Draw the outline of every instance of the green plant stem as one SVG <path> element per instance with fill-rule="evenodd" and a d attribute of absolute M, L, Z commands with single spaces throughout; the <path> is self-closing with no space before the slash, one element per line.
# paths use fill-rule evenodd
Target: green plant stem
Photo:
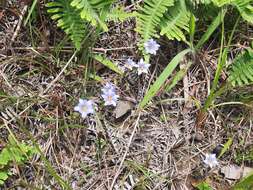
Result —
<path fill-rule="evenodd" d="M 225 92 L 230 86 L 230 85 L 226 83 L 224 86 L 217 90 L 217 88 L 220 76 L 223 68 L 226 62 L 227 58 L 227 54 L 233 38 L 235 30 L 238 25 L 240 18 L 241 17 L 238 17 L 231 33 L 229 39 L 227 46 L 223 51 L 224 44 L 225 34 L 224 22 L 222 22 L 222 31 L 221 48 L 220 53 L 218 61 L 217 69 L 216 71 L 214 80 L 212 86 L 211 91 L 208 97 L 202 110 L 206 112 L 207 110 L 211 105 L 214 99 L 218 96 Z"/>
<path fill-rule="evenodd" d="M 218 87 L 218 82 L 221 72 L 226 60 L 227 56 L 227 48 L 224 49 L 224 51 L 223 51 L 224 45 L 225 35 L 224 20 L 222 20 L 222 27 L 221 38 L 220 53 L 219 55 L 217 68 L 215 74 L 215 75 L 212 86 L 211 90 L 211 94 L 213 94 L 216 89 L 217 85 Z"/>
<path fill-rule="evenodd" d="M 227 59 L 227 55 L 229 48 L 231 44 L 232 38 L 233 40 L 234 33 L 240 19 L 240 17 L 239 16 L 234 26 L 228 41 L 227 47 L 223 50 L 224 46 L 224 39 L 225 39 L 224 35 L 225 33 L 224 22 L 222 22 L 222 37 L 221 44 L 220 55 L 218 61 L 217 69 L 215 75 L 215 76 L 212 87 L 211 92 L 212 94 L 215 91 L 218 85 L 218 82 L 223 68 L 225 64 Z"/>
<path fill-rule="evenodd" d="M 224 93 L 228 87 L 227 83 L 226 85 L 225 85 L 220 88 L 215 92 L 214 93 L 210 93 L 210 95 L 208 96 L 206 101 L 202 109 L 203 112 L 206 112 L 207 110 L 211 105 L 214 99 Z"/>
<path fill-rule="evenodd" d="M 32 12 L 33 12 L 38 1 L 39 0 L 34 0 L 30 9 L 29 10 L 28 15 L 25 20 L 24 22 L 24 26 L 26 26 L 27 23 L 31 16 Z"/>

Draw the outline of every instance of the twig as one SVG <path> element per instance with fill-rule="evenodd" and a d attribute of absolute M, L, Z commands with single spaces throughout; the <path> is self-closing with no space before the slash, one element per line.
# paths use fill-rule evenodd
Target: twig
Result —
<path fill-rule="evenodd" d="M 92 51 L 97 52 L 101 52 L 105 53 L 109 51 L 113 51 L 124 50 L 128 49 L 132 49 L 136 48 L 131 46 L 130 47 L 126 47 L 122 46 L 124 47 L 107 48 L 108 49 L 104 48 L 92 48 Z M 45 47 L 37 46 L 39 47 L 14 47 L 10 49 L 17 50 L 22 50 L 26 51 L 35 50 L 45 50 Z M 73 46 L 64 46 L 63 48 L 62 46 L 62 51 L 64 50 L 66 51 L 75 49 L 75 47 Z M 52 46 L 50 46 L 46 48 L 50 49 L 54 49 L 56 47 Z"/>
<path fill-rule="evenodd" d="M 22 10 L 21 14 L 19 18 L 19 20 L 14 33 L 11 39 L 11 43 L 13 43 L 17 36 L 20 30 L 23 18 L 28 8 L 28 4 L 27 6 L 26 4 Z"/>
<path fill-rule="evenodd" d="M 60 72 L 52 82 L 48 85 L 46 89 L 39 94 L 39 96 L 41 96 L 49 90 L 57 81 L 62 74 L 66 69 L 71 62 L 74 58 L 77 52 L 78 51 L 75 51 L 69 60 L 66 64 L 62 69 Z"/>
<path fill-rule="evenodd" d="M 130 137 L 128 144 L 126 148 L 126 150 L 123 156 L 118 169 L 115 175 L 111 185 L 110 190 L 113 190 L 114 185 L 117 179 L 121 172 L 122 168 L 124 162 L 130 147 L 132 141 L 135 133 L 137 129 L 138 124 L 139 122 L 140 114 L 139 112 L 137 119 L 135 123 L 134 128 Z"/>
<path fill-rule="evenodd" d="M 188 78 L 187 73 L 186 73 L 183 78 L 184 94 L 185 102 L 187 105 L 189 98 L 189 82 Z M 180 69 L 182 69 L 182 70 L 186 68 L 187 61 L 185 58 L 180 64 Z"/>

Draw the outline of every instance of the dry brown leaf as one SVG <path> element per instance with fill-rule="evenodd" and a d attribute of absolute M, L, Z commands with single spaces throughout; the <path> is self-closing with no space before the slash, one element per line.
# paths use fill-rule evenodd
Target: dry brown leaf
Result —
<path fill-rule="evenodd" d="M 114 112 L 115 114 L 116 119 L 117 119 L 125 115 L 127 112 L 133 108 L 133 104 L 131 102 L 127 101 L 119 101 Z"/>
<path fill-rule="evenodd" d="M 221 173 L 224 174 L 225 178 L 235 180 L 240 179 L 241 177 L 248 176 L 246 175 L 253 171 L 253 168 L 245 167 L 240 167 L 236 165 L 227 165 L 229 166 L 225 166 L 221 168 Z"/>

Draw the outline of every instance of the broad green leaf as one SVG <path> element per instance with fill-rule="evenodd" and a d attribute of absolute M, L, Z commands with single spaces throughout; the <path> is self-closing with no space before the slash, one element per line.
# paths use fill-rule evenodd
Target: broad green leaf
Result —
<path fill-rule="evenodd" d="M 140 108 L 144 108 L 149 101 L 154 97 L 164 83 L 178 65 L 182 59 L 187 53 L 191 52 L 191 50 L 190 49 L 186 49 L 176 55 L 170 62 L 164 70 L 157 79 L 154 84 L 153 84 L 145 95 L 142 101 L 140 102 L 139 107 Z"/>
<path fill-rule="evenodd" d="M 203 45 L 210 37 L 217 28 L 222 22 L 226 12 L 224 11 L 220 11 L 220 12 L 217 17 L 216 17 L 208 28 L 204 35 L 201 38 L 196 46 L 196 49 L 200 49 Z"/>

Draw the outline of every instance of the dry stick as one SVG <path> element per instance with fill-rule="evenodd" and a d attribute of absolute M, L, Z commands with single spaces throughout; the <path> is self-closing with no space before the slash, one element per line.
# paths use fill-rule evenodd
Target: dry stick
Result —
<path fill-rule="evenodd" d="M 46 89 L 39 94 L 39 96 L 41 96 L 49 90 L 57 81 L 62 74 L 66 69 L 71 62 L 74 58 L 77 52 L 76 50 L 74 53 L 66 64 L 62 69 L 60 72 L 52 82 L 48 85 Z"/>
<path fill-rule="evenodd" d="M 132 141 L 137 128 L 140 116 L 140 114 L 139 112 L 137 119 L 135 123 L 134 128 L 130 137 L 128 144 L 126 148 L 126 150 L 123 156 L 118 169 L 115 175 L 111 185 L 110 190 L 113 190 L 114 185 L 117 179 L 121 172 L 123 164 L 125 160 L 130 147 Z"/>
<path fill-rule="evenodd" d="M 24 113 L 34 105 L 32 104 L 29 105 L 22 111 L 18 114 L 18 117 L 22 116 L 23 112 Z M 7 121 L 6 124 L 9 124 L 16 119 L 14 116 L 13 118 Z M 0 116 L 0 120 L 1 119 L 4 121 L 6 119 Z M 0 129 L 5 126 L 4 124 L 2 125 L 0 125 Z"/>
<path fill-rule="evenodd" d="M 189 82 L 187 74 L 187 72 L 183 78 L 184 93 L 185 103 L 186 104 L 187 104 L 189 99 Z M 186 68 L 187 60 L 184 59 L 180 64 L 180 69 L 184 69 Z"/>
<path fill-rule="evenodd" d="M 128 46 L 130 47 L 124 46 L 120 47 L 110 48 L 105 49 L 107 48 L 92 48 L 92 51 L 97 52 L 101 52 L 106 53 L 108 51 L 126 50 L 127 49 L 133 49 L 136 47 Z M 44 50 L 45 48 L 46 47 L 38 46 L 36 47 L 14 47 L 11 49 L 18 50 L 25 50 L 29 51 L 32 50 Z M 61 49 L 68 51 L 66 50 L 72 50 L 76 48 L 73 46 L 65 46 Z M 49 46 L 48 49 L 53 49 L 56 47 L 54 46 Z"/>
<path fill-rule="evenodd" d="M 1 71 L 0 70 L 0 74 L 6 83 L 8 87 L 9 86 L 12 90 L 14 90 L 12 86 L 9 82 L 5 74 Z"/>
<path fill-rule="evenodd" d="M 28 7 L 26 4 L 22 10 L 21 14 L 19 18 L 19 20 L 14 33 L 11 39 L 11 43 L 14 42 L 14 41 L 16 38 L 20 30 L 23 18 L 28 8 Z"/>

